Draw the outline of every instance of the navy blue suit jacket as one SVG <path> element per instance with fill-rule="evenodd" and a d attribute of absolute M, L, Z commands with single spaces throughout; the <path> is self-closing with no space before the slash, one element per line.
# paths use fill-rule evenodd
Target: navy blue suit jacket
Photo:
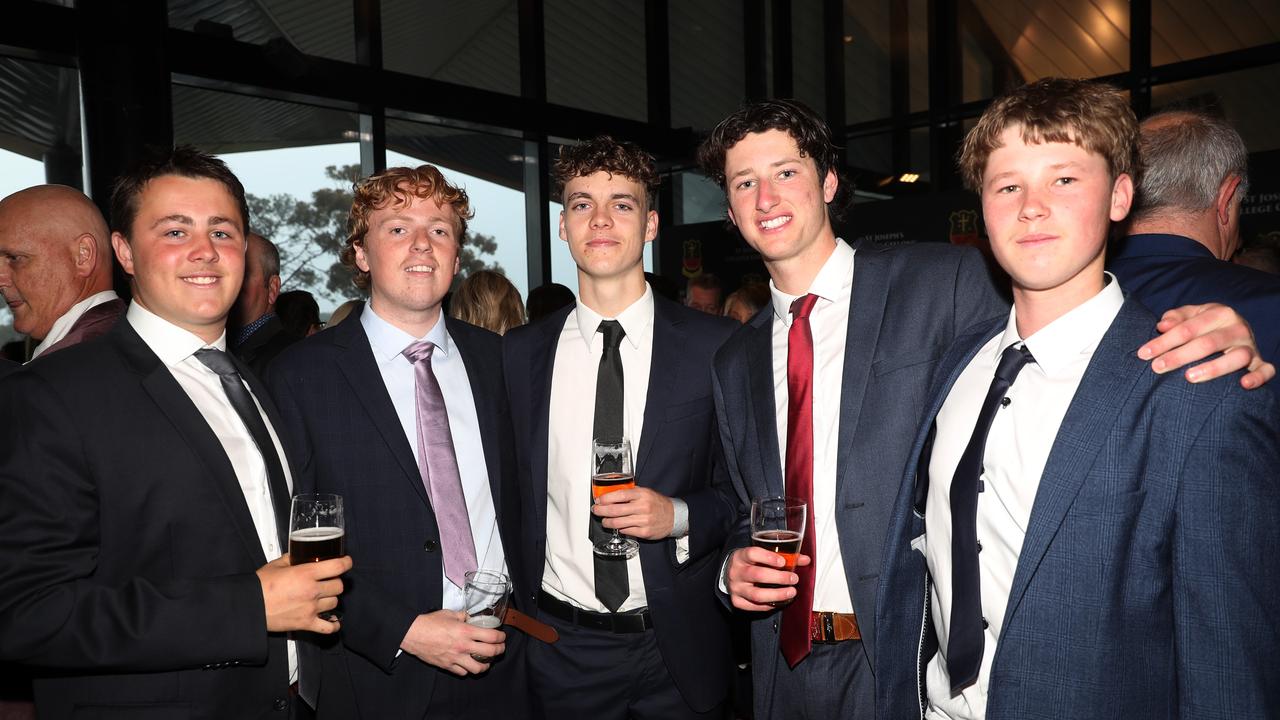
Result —
<path fill-rule="evenodd" d="M 1135 353 L 1153 335 L 1155 318 L 1132 299 L 1127 301 L 1096 350 L 1061 425 L 1039 483 L 992 666 L 987 711 L 988 720 L 1050 718 L 1272 718 L 1280 716 L 1280 574 L 1274 556 L 1280 541 L 1280 446 L 1275 442 L 1280 410 L 1273 393 L 1242 391 L 1237 375 L 1193 386 L 1176 373 L 1157 375 Z M 936 416 L 956 379 L 980 347 L 1004 328 L 1004 318 L 958 340 L 939 367 L 927 415 L 911 448 L 915 462 L 903 476 L 885 558 L 878 621 L 880 718 L 917 717 L 920 673 L 916 663 L 929 660 L 928 610 L 925 560 L 909 543 L 921 535 L 928 477 L 923 454 Z"/>
<path fill-rule="evenodd" d="M 35 667 L 35 698 L 40 718 L 122 717 L 135 718 L 266 718 L 286 715 L 289 677 L 285 635 L 267 633 L 262 589 L 255 572 L 267 561 L 234 468 L 214 432 L 174 376 L 123 318 L 104 336 L 39 358 L 0 382 L 0 414 L 7 424 L 0 440 L 0 659 Z M 278 432 L 281 422 L 266 391 L 242 364 L 236 365 Z M 281 544 L 288 526 L 288 488 L 272 484 L 271 491 Z"/>
<path fill-rule="evenodd" d="M 1280 278 L 1253 268 L 1216 259 L 1208 249 L 1192 239 L 1175 235 L 1139 234 L 1128 236 L 1109 262 L 1108 269 L 1118 278 L 1122 290 L 1138 299 L 1158 316 L 1168 310 L 1182 305 L 1218 302 L 1232 307 L 1251 325 L 1262 357 L 1273 362 L 1280 358 Z"/>
<path fill-rule="evenodd" d="M 1007 313 L 1007 303 L 998 295 L 980 254 L 973 249 L 936 244 L 881 247 L 866 243 L 857 246 L 840 398 L 839 447 L 837 460 L 836 523 L 850 596 L 860 624 L 868 662 L 874 667 L 875 605 L 881 557 L 898 482 L 907 461 L 912 432 L 924 412 L 928 379 L 937 361 L 958 334 L 977 323 Z M 728 341 L 717 355 L 715 365 L 717 415 L 730 472 L 744 510 L 752 498 L 784 494 L 784 482 L 777 434 L 772 353 L 773 310 L 768 306 Z M 779 657 L 777 612 L 752 622 L 752 650 L 756 716 L 765 718 L 772 701 L 772 678 Z M 749 545 L 749 527 L 745 516 L 726 550 Z M 857 704 L 869 708 L 873 698 L 863 698 Z M 815 388 L 815 393 L 832 392 L 835 388 Z"/>
<path fill-rule="evenodd" d="M 442 609 L 442 573 L 439 531 L 414 455 L 381 376 L 358 313 L 345 321 L 288 348 L 271 365 L 269 382 L 289 434 L 301 451 L 302 472 L 295 484 L 298 492 L 335 492 L 345 497 L 347 551 L 354 563 L 341 599 L 343 614 L 341 644 L 325 643 L 316 707 L 322 717 L 419 718 L 428 706 L 439 670 L 407 654 L 396 657 L 403 638 L 417 615 Z M 502 378 L 500 338 L 489 331 L 446 317 L 446 327 L 465 363 L 478 418 L 492 494 L 510 574 L 518 583 L 522 575 L 515 543 L 519 535 L 519 498 L 512 484 L 510 426 Z M 522 634 L 510 630 L 502 665 L 522 667 Z M 304 672 L 304 692 L 310 697 L 318 692 Z M 487 674 L 469 681 L 484 682 L 498 673 L 498 663 Z M 523 702 L 515 687 L 509 687 L 514 702 Z"/>
<path fill-rule="evenodd" d="M 714 596 L 720 550 L 736 512 L 714 428 L 710 373 L 712 355 L 737 324 L 695 311 L 655 295 L 652 357 L 642 435 L 636 448 L 635 473 L 637 485 L 686 501 L 689 512 L 689 557 L 683 564 L 676 559 L 675 540 L 640 541 L 640 558 L 648 602 L 661 655 L 684 699 L 694 710 L 705 711 L 726 700 L 732 666 L 726 616 Z M 527 580 L 524 586 L 532 601 L 540 586 L 545 561 L 548 454 L 548 429 L 552 373 L 558 341 L 571 305 L 536 323 L 509 331 L 504 338 L 503 353 L 515 435 L 520 484 L 526 514 L 522 549 Z"/>

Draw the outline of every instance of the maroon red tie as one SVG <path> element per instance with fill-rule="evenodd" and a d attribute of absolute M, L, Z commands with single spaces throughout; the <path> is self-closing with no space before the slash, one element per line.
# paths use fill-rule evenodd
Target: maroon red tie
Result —
<path fill-rule="evenodd" d="M 810 565 L 794 569 L 799 577 L 796 598 L 783 610 L 781 632 L 781 647 L 784 658 L 792 668 L 811 651 L 810 620 L 813 603 L 815 569 L 817 564 L 813 504 L 813 417 L 812 394 L 813 368 L 813 340 L 809 316 L 818 298 L 811 293 L 795 299 L 790 309 L 793 316 L 788 339 L 788 428 L 784 471 L 786 496 L 804 501 L 809 510 L 800 552 L 810 557 Z"/>

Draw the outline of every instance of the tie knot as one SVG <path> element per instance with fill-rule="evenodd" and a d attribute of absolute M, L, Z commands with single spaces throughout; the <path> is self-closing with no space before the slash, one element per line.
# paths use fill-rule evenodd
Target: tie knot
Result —
<path fill-rule="evenodd" d="M 813 294 L 807 294 L 794 300 L 789 310 L 795 319 L 807 319 L 816 303 L 818 296 Z"/>
<path fill-rule="evenodd" d="M 424 341 L 415 341 L 405 348 L 402 353 L 411 363 L 416 364 L 425 361 L 429 362 L 432 356 L 433 351 L 436 347 L 432 342 L 423 340 Z"/>
<path fill-rule="evenodd" d="M 1024 344 L 1020 346 L 1012 345 L 1003 351 L 995 373 L 997 377 L 1011 385 L 1024 365 L 1036 362 L 1028 348 Z"/>
<path fill-rule="evenodd" d="M 626 334 L 620 323 L 615 320 L 603 320 L 599 325 L 597 331 L 604 335 L 604 347 L 608 350 L 616 350 L 620 345 L 621 341 Z"/>
<path fill-rule="evenodd" d="M 223 351 L 212 348 L 203 348 L 193 354 L 201 363 L 220 376 L 227 377 L 235 377 L 239 375 L 238 371 L 229 356 Z"/>

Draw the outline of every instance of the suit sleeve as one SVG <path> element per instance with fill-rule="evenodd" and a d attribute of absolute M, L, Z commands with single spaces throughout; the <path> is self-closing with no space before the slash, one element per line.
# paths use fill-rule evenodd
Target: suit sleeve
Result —
<path fill-rule="evenodd" d="M 717 574 L 716 593 L 726 607 L 733 609 L 728 595 L 721 586 L 724 568 L 732 551 L 750 545 L 749 495 L 737 463 L 736 443 L 726 409 L 723 392 L 717 367 L 713 363 L 712 384 L 716 419 L 718 427 L 717 442 L 733 494 L 732 500 L 736 505 L 736 512 L 721 550 L 721 572 Z"/>
<path fill-rule="evenodd" d="M 343 614 L 342 643 L 386 672 L 391 672 L 404 638 L 420 611 L 404 601 L 403 594 L 384 590 L 377 580 L 362 568 L 357 556 L 362 554 L 360 537 L 348 537 L 347 549 L 353 558 L 353 567 L 344 577 L 344 591 L 340 598 L 340 607 Z M 307 417 L 294 396 L 305 392 L 305 388 L 295 389 L 295 375 L 287 370 L 288 360 L 272 366 L 269 387 L 284 423 L 286 432 L 302 458 L 300 472 L 302 479 L 297 485 L 309 491 L 333 492 L 335 488 L 321 486 L 322 469 L 317 466 L 316 449 L 312 444 L 307 426 Z"/>
<path fill-rule="evenodd" d="M 132 577 L 107 583 L 98 578 L 108 563 L 130 563 L 130 559 L 104 556 L 104 526 L 110 524 L 117 545 L 133 519 L 103 515 L 97 474 L 110 470 L 91 466 L 78 428 L 82 422 L 113 422 L 113 418 L 77 416 L 47 381 L 33 372 L 18 373 L 0 386 L 0 415 L 11 423 L 0 437 L 0 603 L 0 659 L 59 669 L 110 672 L 154 672 L 193 668 L 220 662 L 264 663 L 268 657 L 268 638 L 261 585 L 254 573 L 214 577 Z M 167 548 L 114 548 L 111 552 L 153 553 Z M 163 523 L 164 518 L 147 518 L 138 522 Z"/>
<path fill-rule="evenodd" d="M 720 552 L 732 529 L 737 515 L 738 503 L 728 472 L 719 431 L 713 418 L 709 441 L 708 467 L 709 483 L 700 490 L 682 497 L 689 509 L 689 548 L 690 560 L 695 560 L 709 553 Z"/>
<path fill-rule="evenodd" d="M 1280 448 L 1275 431 L 1280 425 L 1280 407 L 1270 393 L 1246 393 L 1235 387 L 1212 414 L 1190 448 L 1180 482 L 1176 511 L 1173 557 L 1174 644 L 1181 718 L 1280 718 L 1280 634 L 1280 567 L 1274 554 L 1280 545 Z"/>

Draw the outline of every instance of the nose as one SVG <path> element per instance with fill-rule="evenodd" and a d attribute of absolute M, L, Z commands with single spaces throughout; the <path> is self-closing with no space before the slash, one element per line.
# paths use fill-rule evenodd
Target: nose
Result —
<path fill-rule="evenodd" d="M 433 245 L 429 230 L 419 230 L 414 233 L 411 247 L 412 251 L 429 253 L 433 251 Z"/>
<path fill-rule="evenodd" d="M 599 204 L 593 208 L 591 218 L 591 228 L 603 228 L 612 226 L 612 218 L 607 204 Z"/>
<path fill-rule="evenodd" d="M 1036 220 L 1045 217 L 1048 213 L 1048 209 L 1040 196 L 1040 192 L 1032 188 L 1028 188 L 1024 190 L 1022 206 L 1019 215 L 1020 219 L 1027 221 Z"/>
<path fill-rule="evenodd" d="M 759 212 L 767 212 L 773 208 L 778 202 L 778 195 L 774 186 L 769 180 L 763 180 L 759 183 L 756 198 L 756 207 Z"/>
<path fill-rule="evenodd" d="M 190 248 L 189 259 L 195 262 L 217 262 L 219 258 L 218 252 L 213 240 L 208 233 L 201 234 L 196 232 L 193 237 L 193 241 Z"/>

